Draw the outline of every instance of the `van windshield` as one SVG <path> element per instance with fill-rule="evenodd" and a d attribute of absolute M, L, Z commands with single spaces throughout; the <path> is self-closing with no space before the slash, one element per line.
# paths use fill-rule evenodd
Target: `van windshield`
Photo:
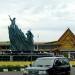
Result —
<path fill-rule="evenodd" d="M 35 61 L 32 65 L 33 66 L 39 67 L 43 67 L 46 66 L 44 67 L 52 66 L 54 61 L 54 59 L 39 59 Z"/>

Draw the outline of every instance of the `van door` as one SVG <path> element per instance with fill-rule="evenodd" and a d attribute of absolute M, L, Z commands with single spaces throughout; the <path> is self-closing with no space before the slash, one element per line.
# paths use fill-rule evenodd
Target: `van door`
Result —
<path fill-rule="evenodd" d="M 61 74 L 62 74 L 62 70 L 63 66 L 62 68 L 62 63 L 60 59 L 56 59 L 54 62 L 53 69 L 54 67 L 54 73 L 58 75 Z"/>

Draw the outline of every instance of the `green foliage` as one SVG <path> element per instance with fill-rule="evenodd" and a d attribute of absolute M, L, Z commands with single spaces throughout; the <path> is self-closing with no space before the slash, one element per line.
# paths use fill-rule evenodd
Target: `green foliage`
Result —
<path fill-rule="evenodd" d="M 8 71 L 12 71 L 17 70 L 15 71 L 20 71 L 21 66 L 19 65 L 14 66 L 12 65 L 8 65 L 7 67 Z"/>
<path fill-rule="evenodd" d="M 66 53 L 64 53 L 64 56 L 68 58 L 68 54 Z"/>
<path fill-rule="evenodd" d="M 12 71 L 17 70 L 15 71 L 20 71 L 21 66 L 17 65 L 15 66 L 11 65 L 5 66 L 7 65 L 4 65 L 0 66 L 0 72 L 4 71 L 2 70 L 4 69 L 8 69 L 8 71 Z"/>
<path fill-rule="evenodd" d="M 3 68 L 6 68 L 4 66 L 0 66 L 0 72 L 3 72 Z"/>

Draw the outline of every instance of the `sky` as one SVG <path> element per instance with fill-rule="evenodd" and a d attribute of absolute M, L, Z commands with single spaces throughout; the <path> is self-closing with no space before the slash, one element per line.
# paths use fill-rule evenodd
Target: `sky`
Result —
<path fill-rule="evenodd" d="M 10 26 L 11 23 L 8 15 L 12 16 L 10 17 L 12 18 L 16 17 L 16 23 L 20 29 L 24 32 L 24 34 L 30 29 L 32 32 L 34 36 L 34 41 L 37 42 L 46 42 L 57 41 L 61 36 L 67 29 L 68 28 L 70 28 L 73 33 L 75 34 L 75 0 L 0 0 L 0 41 L 9 41 L 8 26 Z"/>

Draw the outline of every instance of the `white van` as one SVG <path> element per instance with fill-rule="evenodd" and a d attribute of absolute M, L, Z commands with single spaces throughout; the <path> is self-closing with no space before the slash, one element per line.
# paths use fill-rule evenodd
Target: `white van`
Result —
<path fill-rule="evenodd" d="M 40 58 L 36 58 L 38 59 L 34 62 L 33 62 L 32 66 L 30 66 L 25 69 L 25 73 L 22 75 L 37 75 L 35 74 L 40 75 L 60 75 L 58 74 L 62 75 L 63 74 L 70 75 L 70 65 L 68 59 L 64 57 L 42 57 Z"/>

